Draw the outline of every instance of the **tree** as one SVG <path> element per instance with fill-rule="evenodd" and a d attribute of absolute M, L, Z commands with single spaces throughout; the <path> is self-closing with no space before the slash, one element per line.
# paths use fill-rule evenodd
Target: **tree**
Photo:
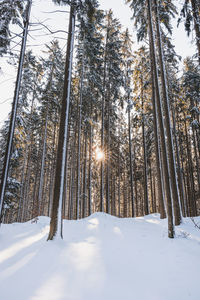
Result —
<path fill-rule="evenodd" d="M 122 46 L 122 42 L 120 38 L 120 30 L 121 26 L 118 20 L 113 17 L 113 13 L 111 10 L 106 13 L 105 20 L 105 31 L 104 54 L 104 64 L 103 68 L 102 89 L 102 108 L 101 115 L 102 113 L 101 130 L 101 149 L 105 154 L 106 160 L 101 162 L 101 190 L 100 211 L 104 211 L 104 203 L 106 208 L 106 212 L 109 213 L 110 211 L 110 179 L 111 143 L 111 133 L 115 120 L 116 116 L 115 107 L 115 103 L 120 97 L 120 89 L 123 85 L 123 74 L 120 66 L 122 59 L 122 55 L 120 51 Z M 104 166 L 106 162 L 106 171 L 104 175 Z M 106 183 L 106 189 L 104 186 L 104 180 Z"/>
<path fill-rule="evenodd" d="M 76 12 L 76 4 L 74 0 L 70 7 L 70 17 L 68 33 L 68 38 L 66 58 L 65 72 L 64 87 L 63 97 L 61 111 L 61 116 L 60 123 L 58 144 L 56 169 L 54 191 L 53 205 L 52 212 L 50 227 L 50 231 L 49 233 L 48 240 L 52 240 L 56 236 L 62 236 L 62 206 L 63 200 L 64 182 L 64 178 L 66 163 L 66 151 L 67 143 L 68 121 L 69 112 L 70 92 L 71 81 L 72 63 L 73 48 L 74 38 L 75 22 Z"/>
<path fill-rule="evenodd" d="M 198 0 L 185 0 L 180 14 L 181 16 L 178 20 L 178 25 L 180 22 L 182 17 L 185 18 L 185 29 L 188 35 L 190 35 L 191 31 L 191 27 L 192 23 L 195 31 L 196 37 L 196 42 L 198 54 L 198 61 L 200 65 L 200 1 Z"/>
<path fill-rule="evenodd" d="M 163 157 L 164 170 L 165 174 L 164 173 L 167 203 L 168 223 L 168 236 L 171 238 L 175 237 L 174 236 L 173 215 L 172 211 L 171 190 L 169 179 L 169 167 L 167 153 L 165 137 L 165 131 L 163 122 L 162 111 L 159 88 L 158 79 L 158 73 L 156 57 L 154 39 L 153 29 L 152 18 L 152 13 L 151 4 L 149 0 L 147 1 L 148 9 L 148 16 L 150 41 L 151 49 L 150 47 L 153 63 L 153 68 L 154 76 L 156 91 L 156 103 L 158 111 L 159 125 L 161 137 L 161 142 Z"/>
<path fill-rule="evenodd" d="M 133 103 L 131 103 L 131 80 L 132 73 L 133 57 L 131 53 L 132 47 L 132 42 L 129 34 L 128 29 L 127 29 L 122 36 L 123 43 L 122 46 L 122 55 L 124 70 L 124 78 L 125 84 L 124 84 L 127 104 L 128 120 L 128 125 L 129 145 L 129 156 L 130 160 L 129 164 L 130 168 L 130 175 L 131 195 L 132 216 L 133 218 L 134 216 L 134 184 L 133 179 L 134 181 L 133 162 L 132 144 L 131 129 L 131 111 Z"/>
<path fill-rule="evenodd" d="M 173 198 L 173 204 L 175 219 L 175 225 L 179 225 L 181 222 L 181 215 L 179 203 L 180 199 L 179 200 L 179 195 L 177 178 L 174 153 L 173 145 L 173 141 L 171 129 L 171 125 L 170 112 L 168 94 L 168 90 L 166 78 L 165 67 L 165 63 L 164 61 L 162 45 L 160 29 L 160 20 L 157 1 L 158 0 L 154 0 L 154 7 L 155 11 L 157 40 L 159 56 L 159 60 L 161 80 L 162 91 L 163 101 L 163 109 L 165 117 L 165 123 L 167 142 L 168 154 L 169 164 L 169 168 L 171 180 L 171 186 Z"/>
<path fill-rule="evenodd" d="M 2 56 L 7 53 L 10 46 L 11 40 L 13 40 L 13 36 L 11 34 L 10 28 L 10 24 L 15 24 L 21 27 L 22 27 L 22 20 L 24 17 L 24 0 L 20 1 L 21 0 L 2 0 L 0 4 L 1 25 L 0 28 L 0 46 L 1 44 L 0 51 L 0 56 Z"/>
<path fill-rule="evenodd" d="M 73 0 L 70 4 L 70 15 L 68 33 L 68 37 L 66 57 L 64 87 L 62 103 L 59 133 L 58 143 L 57 158 L 55 178 L 54 192 L 53 201 L 52 213 L 50 225 L 50 230 L 48 240 L 52 240 L 56 236 L 62 237 L 62 207 L 63 203 L 64 183 L 66 163 L 67 144 L 68 136 L 69 105 L 70 103 L 71 80 L 72 70 L 72 64 L 73 50 L 75 27 L 75 22 L 77 10 L 83 8 L 81 1 Z M 93 10 L 92 1 L 89 0 L 84 3 L 91 13 Z M 55 1 L 60 3 L 64 1 Z M 80 17 L 82 16 L 80 12 Z"/>
<path fill-rule="evenodd" d="M 15 124 L 17 110 L 20 87 L 22 75 L 22 71 L 25 53 L 26 43 L 28 31 L 29 22 L 31 7 L 32 2 L 33 1 L 29 0 L 27 4 L 26 11 L 26 16 L 24 22 L 24 26 L 22 42 L 20 55 L 18 69 L 17 77 L 16 81 L 14 97 L 13 102 L 11 115 L 10 120 L 10 124 L 8 136 L 6 151 L 4 159 L 4 164 L 1 181 L 0 190 L 0 216 L 1 216 L 6 186 L 7 179 L 8 175 L 9 165 L 11 154 Z"/>

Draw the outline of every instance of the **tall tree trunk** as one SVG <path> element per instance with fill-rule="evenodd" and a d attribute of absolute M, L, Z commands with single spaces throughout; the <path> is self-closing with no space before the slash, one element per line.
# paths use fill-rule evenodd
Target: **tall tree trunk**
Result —
<path fill-rule="evenodd" d="M 154 175 L 153 177 L 153 185 L 154 197 L 153 206 L 154 212 L 157 212 L 157 205 L 156 202 L 157 204 L 156 197 L 157 199 L 156 194 L 156 179 Z"/>
<path fill-rule="evenodd" d="M 74 42 L 75 24 L 76 9 L 75 6 L 76 2 L 75 0 L 71 2 L 70 11 L 69 23 L 68 36 L 67 48 L 66 57 L 65 74 L 64 85 L 64 90 L 62 102 L 61 115 L 60 123 L 58 144 L 57 157 L 56 170 L 55 179 L 54 192 L 52 212 L 48 240 L 53 240 L 55 236 L 62 238 L 62 205 L 63 199 L 64 183 L 66 163 L 66 155 L 68 127 L 69 109 L 70 100 L 71 82 L 72 67 L 73 49 Z"/>
<path fill-rule="evenodd" d="M 183 216 L 186 217 L 185 204 L 185 197 L 183 185 L 183 178 L 182 174 L 180 161 L 179 148 L 177 136 L 176 127 L 175 111 L 173 104 L 172 105 L 172 115 L 173 125 L 174 137 L 176 149 L 177 164 L 178 180 L 180 194 L 180 198 L 182 211 Z"/>
<path fill-rule="evenodd" d="M 4 199 L 7 180 L 8 176 L 10 159 L 11 157 L 12 146 L 14 133 L 17 110 L 21 82 L 23 65 L 25 54 L 26 43 L 27 39 L 29 23 L 30 15 L 31 10 L 32 0 L 27 1 L 26 13 L 24 23 L 23 35 L 22 40 L 20 55 L 18 69 L 16 82 L 15 87 L 14 97 L 12 107 L 12 111 L 11 113 L 9 129 L 6 150 L 4 158 L 4 164 L 2 174 L 0 189 L 0 223 L 1 221 L 1 217 Z"/>
<path fill-rule="evenodd" d="M 91 213 L 91 209 L 92 193 L 92 155 L 93 139 L 93 129 L 91 124 L 90 123 L 89 140 L 89 158 L 88 175 L 88 206 L 87 204 L 88 210 L 88 217 Z M 91 116 L 92 114 L 92 103 L 91 105 Z"/>
<path fill-rule="evenodd" d="M 125 165 L 124 171 L 123 182 L 124 180 L 123 187 L 123 217 L 126 218 L 127 216 L 127 190 L 126 183 L 127 185 L 126 178 L 126 167 Z"/>
<path fill-rule="evenodd" d="M 56 150 L 57 140 L 57 125 L 55 121 L 54 126 L 53 141 L 53 145 L 51 155 L 52 158 L 51 161 L 50 184 L 49 194 L 48 209 L 48 216 L 50 217 L 52 209 L 53 195 L 53 190 L 55 174 L 56 160 L 56 156 L 57 148 Z"/>
<path fill-rule="evenodd" d="M 120 188 L 121 180 L 120 181 L 121 177 L 121 166 L 120 151 L 120 143 L 118 143 L 118 217 L 121 217 L 121 212 L 120 214 L 121 208 L 121 192 Z"/>
<path fill-rule="evenodd" d="M 148 182 L 147 165 L 147 157 L 146 140 L 145 124 L 144 109 L 144 104 L 143 87 L 143 81 L 141 77 L 141 90 L 142 108 L 142 128 L 143 146 L 143 151 L 144 169 L 144 205 L 144 214 L 147 215 L 149 214 L 149 209 L 148 188 Z"/>
<path fill-rule="evenodd" d="M 196 165 L 196 173 L 197 181 L 198 191 L 200 191 L 200 172 L 199 159 L 197 151 L 197 146 L 196 135 L 196 131 L 193 127 L 192 132 L 192 138 L 194 149 L 194 153 Z"/>
<path fill-rule="evenodd" d="M 154 206 L 154 197 L 153 182 L 152 175 L 152 171 L 151 160 L 149 163 L 149 171 L 150 183 L 151 195 L 150 208 L 149 212 L 150 210 L 150 214 L 153 213 L 155 213 Z"/>
<path fill-rule="evenodd" d="M 173 200 L 173 204 L 175 221 L 175 225 L 179 225 L 181 222 L 181 214 L 179 202 L 179 194 L 177 178 L 175 162 L 172 133 L 171 131 L 169 103 L 168 95 L 166 78 L 164 62 L 162 47 L 161 37 L 160 30 L 160 23 L 158 7 L 157 0 L 154 0 L 154 4 L 156 21 L 156 28 L 158 48 L 160 66 L 161 84 L 162 88 L 163 104 L 165 119 L 164 117 L 165 123 L 167 142 L 168 153 L 169 165 L 169 169 L 171 181 L 171 185 Z"/>
<path fill-rule="evenodd" d="M 131 128 L 131 121 L 130 102 L 130 98 L 129 100 L 130 95 L 128 95 L 128 126 L 129 142 L 129 153 L 130 169 L 130 179 L 131 195 L 131 202 L 132 212 L 132 216 L 133 218 L 135 214 L 134 211 L 134 194 L 133 177 L 133 164 L 132 149 L 132 145 Z"/>
<path fill-rule="evenodd" d="M 158 118 L 158 114 L 156 105 L 156 101 L 155 96 L 156 98 L 155 92 L 154 73 L 153 67 L 153 63 L 151 60 L 151 73 L 152 93 L 152 97 L 153 115 L 154 135 L 155 146 L 156 164 L 156 168 L 158 189 L 159 208 L 160 218 L 162 219 L 166 218 L 166 214 L 165 210 L 164 201 L 163 181 L 163 178 L 161 170 L 161 159 L 159 143 L 158 135 L 159 137 L 158 128 L 158 121 L 157 123 Z M 152 57 L 152 51 L 150 46 L 150 51 Z"/>
<path fill-rule="evenodd" d="M 102 97 L 101 118 L 101 151 L 103 151 L 105 156 L 105 145 L 104 130 L 105 124 L 104 120 L 105 108 L 106 88 L 106 79 L 107 61 L 107 49 L 108 33 L 108 29 L 107 29 L 105 45 L 104 62 L 103 82 L 103 93 Z M 104 161 L 102 158 L 101 165 L 101 181 L 100 200 L 100 211 L 103 212 L 104 212 Z"/>
<path fill-rule="evenodd" d="M 76 180 L 75 177 L 76 161 L 76 148 L 77 134 L 78 122 L 76 122 L 76 124 L 75 128 L 73 144 L 71 158 L 71 168 L 72 176 L 70 190 L 70 212 L 71 218 L 69 219 L 76 219 L 77 217 L 77 203 L 75 194 L 75 190 L 76 186 L 75 181 Z"/>
<path fill-rule="evenodd" d="M 158 74 L 156 58 L 154 39 L 152 20 L 151 9 L 151 1 L 147 0 L 148 8 L 148 16 L 149 24 L 150 38 L 151 44 L 150 42 L 152 53 L 152 59 L 153 63 L 154 73 L 156 92 L 156 102 L 158 110 L 158 117 L 160 130 L 162 147 L 163 158 L 165 177 L 164 175 L 165 180 L 166 194 L 167 201 L 168 221 L 168 234 L 169 238 L 173 238 L 174 236 L 173 214 L 172 213 L 171 191 L 169 179 L 169 170 L 167 154 L 165 138 L 165 133 L 162 114 L 162 110 L 160 96 L 158 80 Z"/>
<path fill-rule="evenodd" d="M 79 213 L 80 201 L 80 165 L 81 147 L 81 140 L 82 122 L 82 110 L 83 92 L 83 81 L 84 67 L 84 63 L 82 58 L 81 74 L 80 79 L 80 95 L 78 111 L 79 111 L 78 124 L 78 142 L 77 161 L 77 192 L 76 196 L 77 208 L 77 219 L 79 219 L 80 211 Z"/>
<path fill-rule="evenodd" d="M 87 128 L 85 131 L 85 144 L 84 155 L 84 159 L 83 176 L 83 201 L 82 214 L 82 218 L 85 218 L 86 216 L 86 201 L 87 197 L 86 193 L 87 189 L 87 148 L 88 144 L 87 137 Z"/>
<path fill-rule="evenodd" d="M 194 175 L 194 171 L 192 158 L 192 154 L 190 142 L 189 136 L 187 132 L 186 117 L 185 115 L 185 120 L 184 122 L 185 126 L 186 144 L 187 152 L 188 170 L 188 183 L 189 195 L 188 199 L 189 203 L 189 215 L 191 216 L 195 216 L 197 215 L 196 202 L 195 192 Z"/>
<path fill-rule="evenodd" d="M 45 122 L 44 133 L 43 139 L 42 156 L 41 162 L 40 175 L 39 187 L 38 196 L 36 202 L 35 215 L 34 217 L 37 217 L 40 212 L 40 211 L 39 207 L 41 206 L 42 198 L 43 185 L 44 179 L 45 160 L 46 155 L 46 151 L 47 133 L 48 117 L 49 107 L 49 103 L 48 105 L 45 118 Z"/>
<path fill-rule="evenodd" d="M 21 222 L 22 220 L 22 213 L 23 197 L 23 189 L 25 182 L 25 173 L 27 161 L 28 147 L 28 143 L 26 143 L 25 151 L 25 155 L 23 165 L 21 179 L 21 185 L 20 196 L 18 208 L 17 218 L 17 222 Z"/>
<path fill-rule="evenodd" d="M 135 174 L 135 190 L 134 188 L 135 192 L 134 191 L 135 198 L 135 202 L 136 212 L 135 216 L 138 217 L 139 215 L 138 199 L 138 195 L 137 182 L 136 176 Z M 134 157 L 133 166 L 134 166 L 135 166 L 135 162 L 136 154 L 135 147 L 134 145 L 133 152 Z M 136 168 L 134 167 L 135 173 L 136 174 Z"/>
<path fill-rule="evenodd" d="M 109 213 L 110 215 L 110 208 L 111 204 L 110 199 L 110 183 L 111 179 L 110 165 L 110 161 L 111 157 L 110 152 L 110 116 L 111 112 L 110 103 L 110 87 L 108 87 L 108 91 L 107 108 L 108 119 L 107 120 L 107 128 L 106 153 L 106 213 Z"/>

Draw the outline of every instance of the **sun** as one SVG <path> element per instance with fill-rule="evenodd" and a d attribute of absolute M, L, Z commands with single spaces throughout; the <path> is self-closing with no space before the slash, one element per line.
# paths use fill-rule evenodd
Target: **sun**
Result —
<path fill-rule="evenodd" d="M 97 148 L 96 151 L 96 160 L 101 161 L 104 159 L 104 153 L 101 149 Z"/>

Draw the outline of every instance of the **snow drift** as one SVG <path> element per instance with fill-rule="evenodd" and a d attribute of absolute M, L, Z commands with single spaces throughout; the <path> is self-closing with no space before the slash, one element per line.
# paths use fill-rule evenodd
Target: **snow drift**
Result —
<path fill-rule="evenodd" d="M 159 215 L 155 214 L 133 219 L 120 219 L 101 213 L 96 213 L 87 218 L 76 221 L 64 221 L 64 240 L 46 241 L 49 229 L 49 217 L 40 217 L 37 223 L 26 222 L 22 224 L 16 223 L 8 225 L 2 225 L 0 229 L 0 288 L 2 300 L 111 300 L 170 300 L 184 300 L 188 299 L 195 300 L 200 299 L 199 277 L 200 273 L 200 232 L 189 219 L 185 219 L 183 224 L 176 228 L 176 239 L 167 238 L 167 221 L 159 219 Z M 195 218 L 198 223 L 200 218 Z"/>

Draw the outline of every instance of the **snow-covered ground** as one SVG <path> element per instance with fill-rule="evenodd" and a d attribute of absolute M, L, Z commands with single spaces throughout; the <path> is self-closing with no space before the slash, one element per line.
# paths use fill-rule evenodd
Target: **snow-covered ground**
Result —
<path fill-rule="evenodd" d="M 58 241 L 46 241 L 49 228 L 49 217 L 40 217 L 38 223 L 31 223 L 2 225 L 0 229 L 0 300 L 7 300 L 128 300 L 200 300 L 200 231 L 193 224 L 190 219 L 185 219 L 183 224 L 176 228 L 176 239 L 167 238 L 167 225 L 166 220 L 160 220 L 157 214 L 134 219 L 120 219 L 101 213 L 96 213 L 88 218 L 77 221 L 64 221 L 64 240 Z M 196 222 L 200 222 L 200 218 L 196 218 Z"/>

